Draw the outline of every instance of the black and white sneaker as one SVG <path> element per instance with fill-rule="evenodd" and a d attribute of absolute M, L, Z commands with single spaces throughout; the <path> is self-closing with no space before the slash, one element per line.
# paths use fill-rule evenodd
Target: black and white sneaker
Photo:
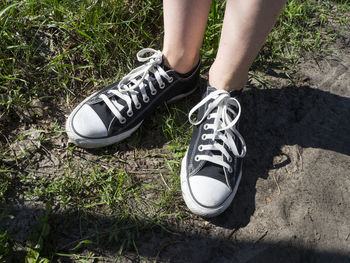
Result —
<path fill-rule="evenodd" d="M 80 146 L 86 148 L 94 148 L 106 146 L 121 141 L 129 136 L 142 124 L 143 120 L 153 112 L 158 106 L 164 102 L 171 102 L 182 98 L 190 94 L 195 90 L 199 77 L 200 63 L 192 70 L 186 74 L 180 74 L 166 67 L 163 63 L 163 56 L 161 52 L 153 49 L 143 49 L 137 53 L 137 57 L 140 62 L 144 62 L 143 65 L 133 70 L 120 81 L 108 86 L 100 91 L 95 93 L 79 104 L 69 116 L 66 125 L 66 131 L 71 141 Z M 152 54 L 145 58 L 145 54 Z"/>
<path fill-rule="evenodd" d="M 223 212 L 231 203 L 237 190 L 242 174 L 242 159 L 246 153 L 246 147 L 244 139 L 237 130 L 238 122 L 241 112 L 241 108 L 237 99 L 231 96 L 228 92 L 210 87 L 208 87 L 203 98 L 189 113 L 189 120 L 191 124 L 195 125 L 190 145 L 182 162 L 181 171 L 181 183 L 182 193 L 186 204 L 191 211 L 196 214 L 205 217 L 213 217 Z M 197 122 L 192 120 L 192 115 L 198 110 Z"/>

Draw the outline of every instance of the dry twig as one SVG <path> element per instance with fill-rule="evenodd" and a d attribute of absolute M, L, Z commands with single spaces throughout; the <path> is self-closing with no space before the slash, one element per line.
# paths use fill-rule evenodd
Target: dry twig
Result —
<path fill-rule="evenodd" d="M 161 172 L 160 174 L 161 178 L 164 183 L 170 192 L 171 189 L 167 184 Z"/>
<path fill-rule="evenodd" d="M 279 193 L 278 194 L 282 193 L 281 192 L 281 190 L 276 178 L 274 174 L 272 174 L 274 180 L 277 186 Z"/>

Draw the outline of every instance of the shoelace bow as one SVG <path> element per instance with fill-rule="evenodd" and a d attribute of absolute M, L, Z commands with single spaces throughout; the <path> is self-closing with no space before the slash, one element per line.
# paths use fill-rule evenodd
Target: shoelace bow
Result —
<path fill-rule="evenodd" d="M 107 92 L 116 95 L 111 98 L 104 94 L 101 94 L 100 97 L 106 104 L 113 114 L 117 117 L 121 124 L 126 123 L 126 118 L 122 116 L 121 111 L 126 107 L 116 101 L 116 97 L 125 101 L 128 109 L 126 114 L 130 117 L 133 116 L 132 104 L 134 104 L 136 109 L 141 109 L 141 104 L 137 95 L 141 92 L 142 98 L 145 103 L 148 103 L 150 99 L 146 92 L 146 86 L 150 91 L 151 95 L 157 95 L 157 90 L 152 83 L 152 80 L 156 80 L 160 89 L 164 89 L 165 84 L 162 78 L 163 76 L 170 84 L 174 79 L 168 75 L 160 65 L 162 62 L 162 53 L 163 52 L 149 48 L 140 50 L 137 54 L 137 58 L 139 62 L 147 62 L 144 64 L 134 69 L 119 82 L 117 89 L 110 90 Z M 151 53 L 151 56 L 144 57 L 145 53 Z M 153 72 L 153 76 L 149 75 Z"/>
<path fill-rule="evenodd" d="M 242 158 L 246 155 L 246 145 L 242 136 L 235 127 L 235 125 L 238 121 L 241 113 L 241 108 L 239 102 L 234 98 L 230 97 L 228 92 L 221 90 L 217 90 L 210 94 L 195 106 L 192 109 L 189 114 L 189 120 L 192 125 L 199 125 L 206 119 L 214 119 L 213 124 L 207 123 L 204 126 L 204 130 L 212 130 L 212 132 L 201 136 L 203 140 L 211 140 L 211 142 L 207 144 L 198 146 L 198 151 L 203 151 L 207 150 L 214 151 L 218 151 L 222 154 L 218 154 L 206 155 L 195 155 L 195 161 L 205 160 L 222 166 L 228 169 L 229 172 L 232 172 L 232 167 L 223 159 L 223 154 L 229 162 L 232 162 L 232 158 L 229 152 L 226 150 L 225 145 L 232 151 L 234 156 Z M 199 108 L 204 106 L 209 100 L 214 100 L 209 103 L 208 107 L 200 120 L 194 121 L 190 118 Z M 241 152 L 238 152 L 237 146 L 234 140 L 236 135 L 241 143 Z M 238 108 L 238 112 L 236 112 L 231 108 Z M 218 140 L 222 140 L 222 144 L 218 143 Z M 231 113 L 234 119 L 232 119 L 229 113 Z M 216 112 L 212 112 L 212 111 L 217 108 Z"/>

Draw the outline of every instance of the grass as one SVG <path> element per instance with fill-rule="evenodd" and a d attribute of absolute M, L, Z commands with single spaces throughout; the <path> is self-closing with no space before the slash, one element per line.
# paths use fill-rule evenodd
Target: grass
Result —
<path fill-rule="evenodd" d="M 9 261 L 27 258 L 27 262 L 46 262 L 66 257 L 83 262 L 100 258 L 101 252 L 113 243 L 117 244 L 117 258 L 126 250 L 131 250 L 138 255 L 137 242 L 142 233 L 150 233 L 154 231 L 171 232 L 167 223 L 180 224 L 188 215 L 182 202 L 178 176 L 181 162 L 190 140 L 191 130 L 186 118 L 192 101 L 162 107 L 134 136 L 123 143 L 96 151 L 88 152 L 65 143 L 64 126 L 65 113 L 86 95 L 121 77 L 136 65 L 135 55 L 140 48 L 147 47 L 160 48 L 163 33 L 162 24 L 162 5 L 160 0 L 145 1 L 133 0 L 128 1 L 56 0 L 34 1 L 19 1 L 1 0 L 0 5 L 0 121 L 1 142 L 0 151 L 0 197 L 1 201 L 0 259 Z M 347 15 L 350 9 L 348 1 L 313 1 L 290 0 L 254 64 L 252 76 L 257 72 L 265 70 L 267 65 L 273 64 L 277 67 L 293 67 L 304 52 L 328 51 L 328 44 L 336 38 L 335 26 L 348 28 L 349 22 Z M 219 0 L 213 3 L 202 49 L 202 54 L 206 71 L 214 58 L 218 47 L 225 3 Z M 23 200 L 37 209 L 26 208 L 29 214 L 35 214 L 30 233 L 24 238 L 14 237 L 10 229 L 5 228 L 18 216 L 18 211 L 11 209 L 12 200 Z M 165 134 L 159 137 L 153 139 L 153 134 Z M 63 238 L 70 240 L 62 247 Z"/>

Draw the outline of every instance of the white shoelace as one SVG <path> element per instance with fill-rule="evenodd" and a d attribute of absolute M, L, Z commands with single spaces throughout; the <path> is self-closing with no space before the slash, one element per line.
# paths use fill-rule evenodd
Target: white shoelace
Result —
<path fill-rule="evenodd" d="M 246 153 L 246 145 L 242 136 L 234 126 L 238 122 L 241 112 L 241 107 L 238 101 L 230 96 L 228 92 L 221 90 L 216 90 L 207 96 L 195 106 L 192 109 L 189 114 L 189 120 L 192 125 L 198 125 L 202 123 L 206 117 L 208 119 L 214 118 L 214 122 L 211 124 L 204 124 L 204 130 L 212 130 L 210 133 L 201 135 L 203 140 L 212 140 L 207 144 L 198 146 L 198 151 L 203 151 L 207 150 L 214 151 L 218 151 L 222 154 L 205 155 L 205 154 L 195 156 L 195 161 L 205 160 L 222 166 L 228 169 L 231 174 L 233 168 L 224 160 L 223 156 L 225 156 L 228 162 L 232 162 L 232 158 L 230 154 L 223 145 L 226 144 L 236 157 L 243 158 Z M 192 121 L 191 117 L 197 110 L 210 100 L 214 100 L 208 105 L 208 107 L 201 119 L 196 121 Z M 235 141 L 234 141 L 236 135 L 241 143 L 241 152 L 238 151 Z M 235 112 L 232 108 L 234 107 L 238 108 L 238 112 Z M 217 140 L 221 140 L 223 144 L 218 143 Z M 211 112 L 216 108 L 217 108 L 217 112 Z M 229 113 L 230 113 L 235 117 L 232 119 Z"/>
<path fill-rule="evenodd" d="M 141 91 L 143 102 L 148 103 L 150 99 L 146 92 L 146 87 L 150 89 L 151 95 L 157 95 L 157 90 L 152 83 L 155 77 L 160 89 L 164 89 L 165 85 L 162 78 L 163 76 L 170 84 L 174 79 L 168 75 L 160 65 L 162 61 L 162 53 L 163 52 L 149 48 L 140 50 L 137 54 L 137 58 L 139 62 L 148 62 L 143 65 L 133 70 L 119 82 L 117 89 L 109 90 L 108 93 L 110 93 L 125 101 L 128 107 L 127 114 L 129 117 L 133 116 L 132 103 L 134 104 L 136 109 L 141 109 L 141 104 L 137 96 Z M 122 116 L 121 112 L 125 106 L 119 104 L 114 96 L 110 99 L 107 95 L 101 94 L 99 97 L 104 101 L 113 114 L 117 117 L 121 124 L 126 123 L 126 118 Z M 147 57 L 142 56 L 147 53 L 151 53 L 151 55 Z M 148 81 L 148 85 L 144 83 L 144 80 Z M 154 77 L 149 76 L 152 72 Z M 139 91 L 136 89 L 139 88 Z"/>

